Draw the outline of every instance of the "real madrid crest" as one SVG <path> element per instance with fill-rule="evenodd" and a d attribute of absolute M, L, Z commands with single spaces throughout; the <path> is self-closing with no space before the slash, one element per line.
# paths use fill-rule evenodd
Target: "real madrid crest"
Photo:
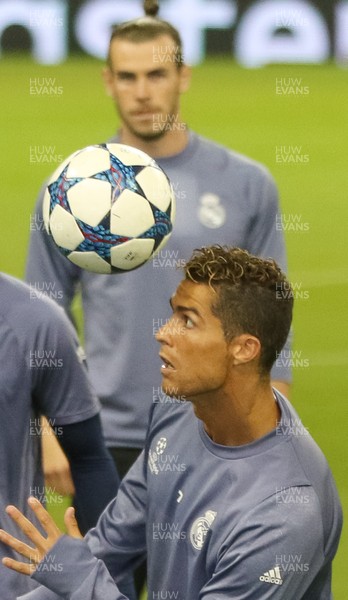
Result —
<path fill-rule="evenodd" d="M 226 212 L 224 207 L 221 203 L 219 196 L 215 194 L 211 193 L 206 193 L 201 196 L 199 200 L 199 204 L 198 213 L 199 221 L 206 227 L 212 229 L 216 229 L 221 227 L 225 223 L 226 219 Z"/>
<path fill-rule="evenodd" d="M 215 511 L 209 510 L 205 512 L 204 516 L 198 517 L 194 522 L 191 528 L 190 535 L 190 540 L 194 548 L 198 550 L 201 550 L 203 546 L 208 532 L 217 514 Z"/>

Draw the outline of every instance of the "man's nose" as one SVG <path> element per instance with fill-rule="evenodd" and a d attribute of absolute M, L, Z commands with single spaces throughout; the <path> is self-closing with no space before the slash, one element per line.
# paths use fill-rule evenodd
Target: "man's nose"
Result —
<path fill-rule="evenodd" d="M 173 335 L 174 335 L 178 327 L 177 323 L 178 319 L 174 317 L 171 317 L 158 329 L 155 335 L 156 340 L 161 343 L 165 343 L 169 344 Z"/>
<path fill-rule="evenodd" d="M 141 99 L 145 99 L 149 97 L 150 95 L 150 88 L 149 83 L 145 77 L 140 77 L 142 78 L 137 79 L 135 86 L 135 93 L 137 98 Z"/>

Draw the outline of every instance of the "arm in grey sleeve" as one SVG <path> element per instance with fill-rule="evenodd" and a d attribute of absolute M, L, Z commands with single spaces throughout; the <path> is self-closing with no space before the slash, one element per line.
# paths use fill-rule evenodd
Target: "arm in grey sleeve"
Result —
<path fill-rule="evenodd" d="M 16 600 L 60 600 L 68 598 L 72 600 L 136 600 L 132 585 L 129 585 L 130 595 L 125 596 L 119 589 L 102 561 L 94 557 L 85 540 L 78 540 L 63 535 L 38 566 L 33 578 L 42 584 L 39 588 L 20 597 Z M 57 569 L 52 577 L 53 569 Z"/>
<path fill-rule="evenodd" d="M 146 548 L 145 520 L 146 516 L 146 471 L 143 451 L 122 482 L 116 498 L 110 502 L 100 517 L 96 526 L 88 532 L 84 540 L 77 540 L 64 536 L 60 539 L 37 567 L 32 579 L 40 583 L 40 587 L 21 597 L 20 600 L 57 600 L 68 597 L 72 600 L 125 600 L 134 598 L 125 590 L 131 590 L 129 578 L 135 566 L 145 558 Z M 46 566 L 50 564 L 56 565 L 51 570 Z M 121 589 L 128 595 L 122 595 Z"/>
<path fill-rule="evenodd" d="M 45 586 L 19 597 L 18 600 L 61 600 L 66 597 L 72 600 L 129 600 L 119 590 L 103 562 L 92 555 L 87 543 L 83 540 L 74 539 L 66 536 L 62 536 L 38 566 L 33 578 Z M 44 568 L 51 564 L 52 569 Z"/>
<path fill-rule="evenodd" d="M 86 536 L 86 540 L 93 555 L 102 560 L 107 567 L 111 575 L 118 584 L 127 577 L 146 556 L 146 521 L 147 493 L 146 470 L 146 452 L 143 451 L 121 482 L 116 498 L 110 502 L 100 517 L 95 528 L 91 529 Z"/>
<path fill-rule="evenodd" d="M 41 190 L 35 208 L 34 218 L 31 219 L 31 228 L 25 278 L 28 284 L 43 295 L 49 296 L 60 304 L 70 316 L 70 305 L 75 294 L 80 275 L 81 270 L 60 253 L 53 240 L 44 227 L 42 212 L 42 207 L 45 185 Z"/>
<path fill-rule="evenodd" d="M 85 541 L 62 536 L 38 566 L 33 578 L 45 585 L 55 592 L 59 593 L 58 598 L 70 598 L 70 600 L 129 600 L 120 591 L 103 562 L 95 557 Z M 43 567 L 46 563 L 57 565 L 57 571 L 53 573 Z"/>

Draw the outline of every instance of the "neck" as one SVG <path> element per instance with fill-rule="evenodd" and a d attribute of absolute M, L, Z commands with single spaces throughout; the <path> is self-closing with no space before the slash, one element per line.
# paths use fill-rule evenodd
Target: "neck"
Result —
<path fill-rule="evenodd" d="M 207 434 L 217 444 L 229 446 L 237 446 L 250 443 L 264 436 L 275 428 L 280 419 L 280 409 L 275 400 L 271 386 L 269 381 L 259 381 L 247 381 L 241 386 L 235 386 L 229 390 L 203 397 L 196 397 L 191 399 L 196 416 L 203 421 Z"/>
<path fill-rule="evenodd" d="M 158 158 L 162 158 L 178 154 L 184 150 L 187 146 L 189 137 L 187 128 L 184 123 L 175 123 L 176 130 L 169 130 L 159 137 L 155 138 L 144 138 L 136 134 L 130 130 L 124 125 L 121 128 L 119 133 L 120 137 L 120 143 L 134 147 L 145 152 L 154 159 Z"/>

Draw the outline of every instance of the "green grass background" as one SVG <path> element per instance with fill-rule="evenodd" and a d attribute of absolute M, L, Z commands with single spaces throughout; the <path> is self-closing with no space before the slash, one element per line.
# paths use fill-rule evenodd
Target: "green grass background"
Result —
<path fill-rule="evenodd" d="M 304 422 L 327 456 L 336 479 L 345 513 L 348 507 L 348 444 L 347 440 L 348 346 L 348 269 L 347 256 L 348 186 L 348 110 L 348 71 L 331 64 L 320 66 L 274 66 L 252 71 L 244 70 L 228 58 L 208 61 L 194 69 L 192 89 L 183 97 L 183 116 L 192 128 L 266 164 L 274 175 L 280 189 L 282 214 L 299 219 L 305 231 L 286 231 L 290 278 L 300 286 L 305 297 L 297 300 L 294 322 L 294 349 L 304 364 L 294 369 L 292 400 Z M 38 65 L 26 57 L 7 57 L 0 61 L 2 108 L 0 112 L 1 234 L 0 269 L 22 278 L 35 196 L 43 180 L 58 164 L 30 163 L 30 147 L 53 146 L 55 155 L 64 157 L 78 148 L 105 140 L 116 130 L 117 120 L 111 100 L 104 93 L 100 75 L 102 64 L 92 59 L 74 58 L 59 66 L 47 67 Z M 346 527 L 334 565 L 334 591 L 336 600 L 346 600 L 348 593 L 346 566 L 348 551 L 348 536 Z M 301 147 L 301 154 L 308 156 L 306 164 L 276 163 L 276 146 Z M 31 79 L 55 78 L 54 85 L 62 88 L 62 95 L 39 96 L 30 94 Z M 301 79 L 301 87 L 309 90 L 306 94 L 276 95 L 276 79 Z"/>

